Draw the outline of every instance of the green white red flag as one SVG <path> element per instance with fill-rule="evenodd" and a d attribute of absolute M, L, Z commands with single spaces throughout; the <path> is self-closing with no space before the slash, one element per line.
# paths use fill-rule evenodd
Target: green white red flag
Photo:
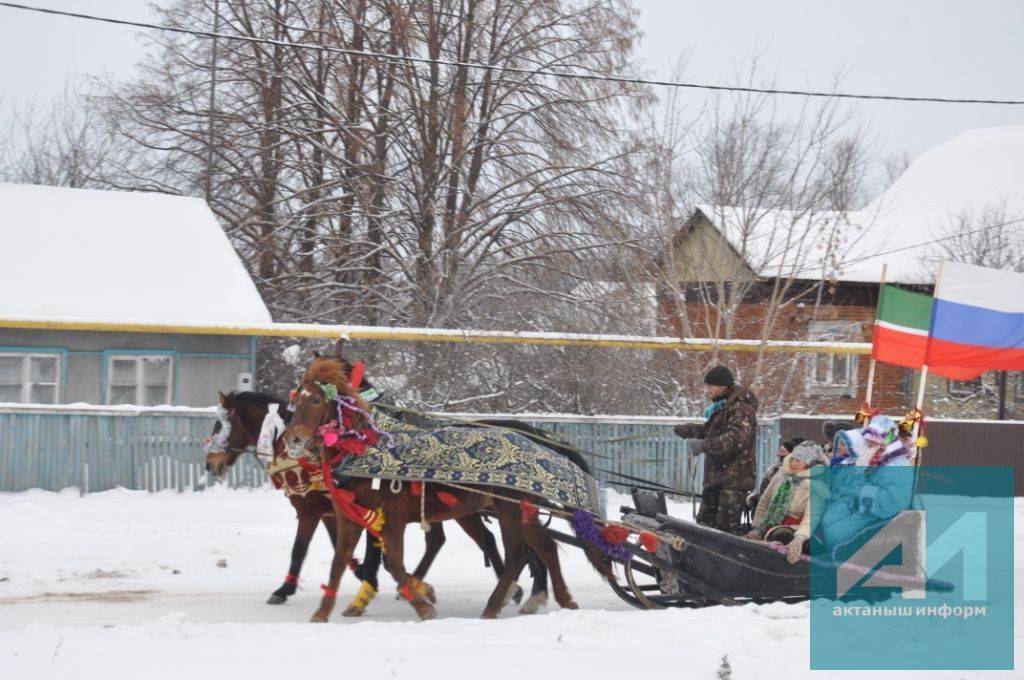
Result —
<path fill-rule="evenodd" d="M 934 299 L 930 296 L 900 289 L 893 286 L 886 285 L 882 288 L 874 326 L 872 349 L 872 357 L 879 362 L 920 370 L 924 366 Z M 955 380 L 969 380 L 978 376 L 982 371 L 971 367 L 957 367 L 944 365 L 940 367 L 929 366 L 929 371 Z"/>

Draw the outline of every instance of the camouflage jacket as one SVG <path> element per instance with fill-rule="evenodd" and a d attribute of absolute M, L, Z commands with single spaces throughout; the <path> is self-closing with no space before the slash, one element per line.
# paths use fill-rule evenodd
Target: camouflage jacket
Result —
<path fill-rule="evenodd" d="M 726 405 L 713 414 L 707 422 L 681 425 L 676 430 L 680 436 L 691 438 L 701 438 L 705 439 L 704 487 L 731 489 L 749 492 L 754 489 L 756 481 L 757 398 L 748 388 L 735 384 L 727 393 Z"/>

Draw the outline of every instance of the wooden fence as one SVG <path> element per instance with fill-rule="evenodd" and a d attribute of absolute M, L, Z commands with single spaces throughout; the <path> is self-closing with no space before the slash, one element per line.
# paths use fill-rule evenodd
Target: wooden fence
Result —
<path fill-rule="evenodd" d="M 57 490 L 74 487 L 84 494 L 120 487 L 143 490 L 199 490 L 212 483 L 204 471 L 204 440 L 211 432 L 216 419 L 212 409 L 48 406 L 11 406 L 0 407 L 0 491 L 12 492 L 35 488 Z M 550 431 L 583 451 L 599 479 L 624 489 L 629 486 L 628 477 L 655 481 L 687 493 L 701 489 L 702 460 L 689 454 L 686 443 L 672 433 L 672 425 L 683 421 L 675 418 L 593 417 L 518 415 L 511 416 Z M 244 455 L 223 482 L 232 487 L 258 487 L 270 482 L 252 455 Z M 762 422 L 758 438 L 759 471 L 771 460 L 778 447 L 778 420 Z M 495 414 L 457 414 L 458 419 L 503 417 Z"/>

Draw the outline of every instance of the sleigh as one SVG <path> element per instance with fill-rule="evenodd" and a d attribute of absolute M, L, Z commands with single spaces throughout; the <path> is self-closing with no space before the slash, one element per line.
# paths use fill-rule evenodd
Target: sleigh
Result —
<path fill-rule="evenodd" d="M 780 602 L 798 602 L 810 599 L 810 563 L 807 558 L 792 564 L 786 558 L 786 550 L 779 545 L 745 538 L 668 515 L 664 495 L 633 490 L 634 507 L 621 506 L 622 523 L 638 531 L 657 532 L 663 539 L 653 553 L 633 544 L 627 544 L 633 554 L 630 560 L 620 560 L 625 576 L 625 583 L 611 583 L 613 590 L 624 601 L 640 609 Z M 906 579 L 875 575 L 894 589 L 909 585 L 947 593 L 954 588 L 950 583 L 929 579 L 914 584 Z M 558 541 L 579 546 L 579 539 L 549 528 L 548 532 Z M 892 591 L 883 588 L 877 591 L 881 599 L 888 598 Z"/>
<path fill-rule="evenodd" d="M 672 517 L 667 514 L 664 495 L 633 490 L 634 507 L 622 506 L 622 523 L 636 530 L 654 532 L 671 538 L 662 541 L 653 553 L 631 544 L 632 560 L 621 561 L 626 583 L 613 583 L 612 588 L 623 601 L 642 609 L 654 609 L 670 607 L 699 607 L 717 604 L 732 605 L 748 602 L 798 601 L 809 598 L 809 568 L 806 562 L 790 564 L 783 553 L 763 542 L 750 540 Z M 577 538 L 549 528 L 554 539 L 567 544 L 580 545 Z"/>

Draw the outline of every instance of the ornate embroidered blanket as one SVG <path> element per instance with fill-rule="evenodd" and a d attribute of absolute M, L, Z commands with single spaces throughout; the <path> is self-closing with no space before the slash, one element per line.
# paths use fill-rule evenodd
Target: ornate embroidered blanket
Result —
<path fill-rule="evenodd" d="M 377 428 L 391 434 L 395 447 L 390 449 L 385 437 L 378 445 L 368 448 L 363 456 L 349 456 L 333 470 L 336 476 L 443 482 L 470 485 L 485 484 L 523 491 L 563 505 L 598 513 L 600 502 L 596 481 L 559 453 L 550 450 L 513 431 L 487 427 L 483 428 L 437 425 L 420 427 L 401 421 L 378 409 L 373 409 Z"/>

